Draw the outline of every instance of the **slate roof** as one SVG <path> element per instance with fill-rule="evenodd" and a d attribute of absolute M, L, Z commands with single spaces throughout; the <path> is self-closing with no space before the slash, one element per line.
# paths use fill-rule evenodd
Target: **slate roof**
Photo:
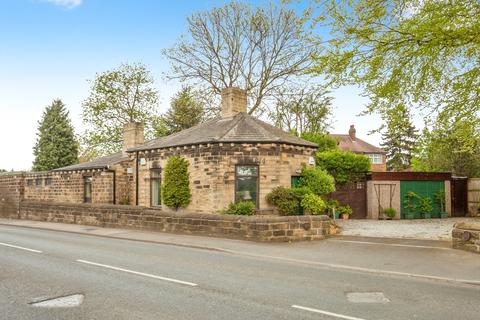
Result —
<path fill-rule="evenodd" d="M 368 143 L 361 139 L 357 138 L 354 140 L 352 140 L 349 134 L 330 134 L 330 136 L 338 141 L 338 145 L 341 150 L 346 151 L 350 150 L 355 153 L 376 153 L 387 154 L 384 150 L 378 147 Z"/>
<path fill-rule="evenodd" d="M 111 165 L 115 164 L 128 159 L 128 156 L 124 156 L 122 152 L 118 152 L 111 155 L 95 159 L 89 162 L 82 163 L 69 166 L 61 168 L 55 169 L 52 171 L 73 171 L 77 170 L 100 169 L 107 169 Z"/>
<path fill-rule="evenodd" d="M 208 121 L 193 127 L 171 135 L 150 141 L 138 147 L 127 150 L 128 152 L 174 147 L 201 144 L 204 143 L 278 143 L 311 147 L 317 148 L 316 144 L 287 133 L 273 126 L 251 116 L 245 113 L 239 113 L 232 117 L 224 118 L 219 117 Z"/>

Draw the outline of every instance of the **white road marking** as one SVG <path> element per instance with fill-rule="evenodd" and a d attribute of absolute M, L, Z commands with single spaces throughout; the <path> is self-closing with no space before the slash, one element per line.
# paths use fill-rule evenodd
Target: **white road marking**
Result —
<path fill-rule="evenodd" d="M 83 263 L 91 265 L 105 268 L 113 270 L 120 271 L 133 274 L 160 280 L 167 281 L 180 284 L 191 286 L 197 286 L 197 284 L 190 282 L 159 276 L 146 273 L 139 272 L 122 268 L 117 267 L 98 263 L 93 262 L 85 260 L 82 260 L 78 259 L 77 262 Z"/>
<path fill-rule="evenodd" d="M 366 320 L 361 318 L 344 315 L 331 312 L 317 309 L 306 307 L 301 306 L 297 305 L 293 305 L 290 307 L 294 308 L 321 314 L 330 316 L 342 319 L 353 320 Z"/>
<path fill-rule="evenodd" d="M 378 274 L 407 277 L 425 279 L 430 280 L 443 281 L 453 283 L 459 283 L 473 285 L 480 285 L 480 280 L 472 280 L 457 278 L 453 278 L 429 275 L 403 272 L 361 267 L 346 265 L 331 263 L 298 259 L 275 256 L 264 255 L 238 251 L 229 250 L 225 250 L 225 252 L 229 252 L 233 254 L 240 254 L 247 256 L 263 259 L 270 259 L 287 262 L 301 264 L 311 265 L 329 268 L 330 269 L 339 269 L 360 272 Z"/>
<path fill-rule="evenodd" d="M 10 244 L 5 243 L 1 243 L 0 241 L 0 245 L 13 248 L 19 249 L 31 252 L 38 253 L 42 253 L 42 251 L 37 250 L 23 247 Z"/>
<path fill-rule="evenodd" d="M 432 249 L 449 250 L 453 250 L 452 248 L 442 247 L 429 246 L 417 245 L 400 244 L 388 243 L 371 242 L 367 241 L 361 241 L 337 239 L 329 239 L 329 241 L 341 242 L 358 244 L 377 245 L 389 246 L 400 247 L 417 248 L 428 249 Z"/>

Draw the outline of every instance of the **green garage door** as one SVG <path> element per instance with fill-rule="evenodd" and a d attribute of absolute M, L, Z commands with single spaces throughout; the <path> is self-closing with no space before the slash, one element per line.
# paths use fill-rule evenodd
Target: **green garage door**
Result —
<path fill-rule="evenodd" d="M 413 192 L 420 197 L 430 197 L 432 200 L 433 211 L 432 212 L 432 217 L 440 217 L 440 213 L 441 209 L 434 195 L 440 190 L 444 191 L 445 189 L 444 181 L 400 181 L 401 201 L 401 218 L 404 219 L 407 212 L 405 201 L 406 199 L 406 194 L 409 192 Z M 413 212 L 415 220 L 423 217 L 422 216 L 418 209 Z M 418 203 L 418 200 L 415 202 Z"/>

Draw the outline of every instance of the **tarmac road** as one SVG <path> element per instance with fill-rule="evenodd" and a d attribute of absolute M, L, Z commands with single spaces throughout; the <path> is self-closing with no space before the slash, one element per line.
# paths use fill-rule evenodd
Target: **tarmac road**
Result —
<path fill-rule="evenodd" d="M 378 246 L 347 241 L 322 241 L 322 255 L 318 255 L 319 246 L 306 244 L 287 246 L 272 245 L 270 254 L 266 249 L 269 245 L 252 243 L 238 245 L 244 251 L 247 245 L 254 254 L 249 254 L 99 237 L 70 233 L 0 225 L 0 319 L 269 319 L 465 319 L 480 320 L 480 277 L 477 278 L 471 262 L 480 257 L 452 250 L 392 246 L 385 249 Z M 415 259 L 417 254 L 425 276 L 428 270 L 442 269 L 442 279 L 434 280 L 439 274 L 432 272 L 432 278 L 413 277 L 400 273 L 384 273 L 359 267 L 355 260 L 388 261 Z M 75 294 L 83 295 L 83 300 L 77 307 L 35 307 L 29 303 Z M 449 265 L 458 259 L 466 261 L 464 273 L 461 263 L 451 265 L 451 278 L 469 278 L 473 284 L 444 280 L 443 276 L 448 276 Z M 348 253 L 350 253 L 352 270 L 348 268 Z M 310 254 L 317 264 L 305 260 Z M 432 259 L 420 260 L 423 255 L 431 255 Z M 340 255 L 342 266 L 336 267 Z M 388 271 L 388 266 L 378 266 Z M 225 240 L 215 239 L 220 244 Z M 413 253 L 407 256 L 406 249 Z"/>

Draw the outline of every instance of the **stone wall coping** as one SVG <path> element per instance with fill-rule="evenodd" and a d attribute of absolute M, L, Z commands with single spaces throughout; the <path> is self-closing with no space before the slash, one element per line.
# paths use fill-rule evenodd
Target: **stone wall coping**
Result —
<path fill-rule="evenodd" d="M 454 225 L 454 229 L 460 229 L 467 230 L 480 231 L 480 219 L 479 221 L 473 222 L 459 222 Z"/>
<path fill-rule="evenodd" d="M 86 208 L 104 210 L 112 210 L 131 211 L 131 214 L 136 214 L 140 215 L 144 214 L 148 214 L 156 216 L 191 219 L 201 219 L 221 221 L 228 221 L 252 223 L 278 223 L 293 222 L 306 223 L 316 221 L 328 221 L 329 217 L 325 215 L 285 216 L 277 216 L 255 215 L 251 216 L 227 215 L 203 213 L 180 211 L 177 212 L 168 210 L 153 209 L 139 206 L 125 205 L 102 204 L 82 203 L 72 203 L 45 201 L 37 201 L 25 200 L 21 202 L 28 206 L 36 206 L 40 207 L 46 205 L 69 208 Z"/>

